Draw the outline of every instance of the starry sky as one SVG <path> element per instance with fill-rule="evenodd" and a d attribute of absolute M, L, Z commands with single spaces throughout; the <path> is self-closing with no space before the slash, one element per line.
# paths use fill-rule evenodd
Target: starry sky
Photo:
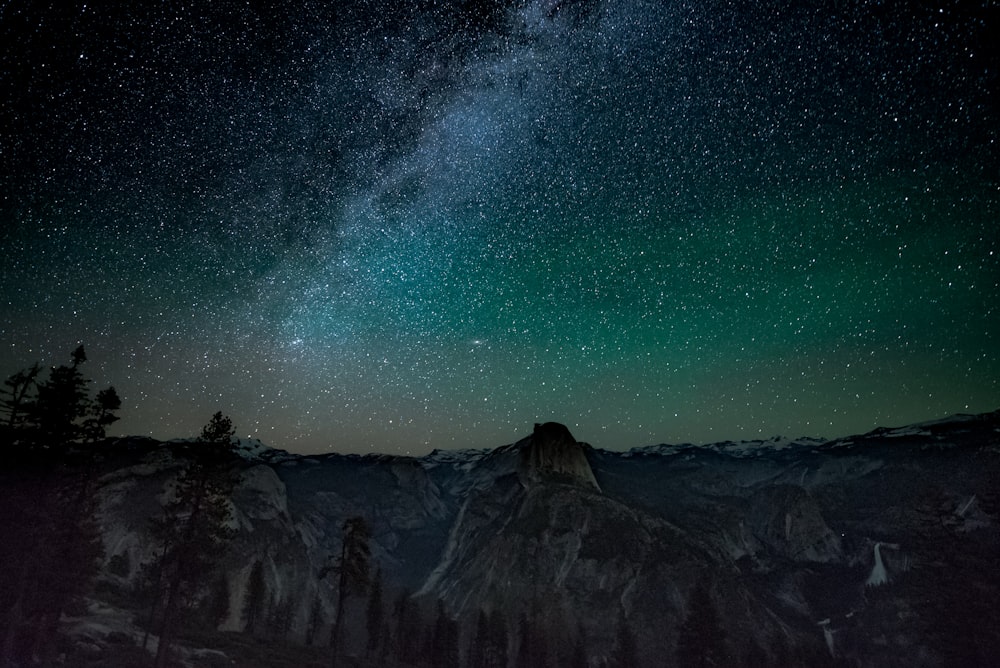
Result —
<path fill-rule="evenodd" d="M 231 416 L 239 433 L 294 452 L 426 453 L 434 448 L 495 447 L 525 436 L 535 421 L 563 421 L 577 438 L 602 448 L 808 435 L 830 437 L 1000 406 L 1000 199 L 998 60 L 989 47 L 999 17 L 996 2 L 683 2 L 651 0 L 351 0 L 284 3 L 269 11 L 249 2 L 149 2 L 145 3 L 9 2 L 0 7 L 0 376 L 33 364 L 60 365 L 83 342 L 94 388 L 114 384 L 124 402 L 114 434 L 192 437 L 217 409 Z"/>

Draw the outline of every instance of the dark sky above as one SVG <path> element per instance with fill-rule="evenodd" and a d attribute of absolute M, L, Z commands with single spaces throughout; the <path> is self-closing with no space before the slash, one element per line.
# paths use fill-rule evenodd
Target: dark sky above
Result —
<path fill-rule="evenodd" d="M 552 1 L 378 1 L 286 2 L 270 12 L 239 2 L 61 3 L 12 2 L 0 5 L 0 376 L 34 363 L 64 364 L 77 343 L 86 345 L 94 386 L 115 385 L 124 402 L 116 432 L 168 438 L 194 435 L 217 409 L 231 416 L 240 433 L 292 451 L 423 453 L 433 448 L 490 447 L 514 441 L 538 421 L 557 420 L 594 446 L 617 449 L 654 443 L 810 435 L 831 437 L 960 412 L 980 412 L 1000 407 L 1000 169 L 997 114 L 996 3 Z"/>

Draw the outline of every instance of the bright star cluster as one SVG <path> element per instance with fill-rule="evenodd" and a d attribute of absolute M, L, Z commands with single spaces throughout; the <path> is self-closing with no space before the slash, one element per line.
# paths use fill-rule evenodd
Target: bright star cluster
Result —
<path fill-rule="evenodd" d="M 835 436 L 1000 405 L 1000 176 L 997 60 L 987 36 L 997 11 L 951 3 L 893 6 L 889 3 L 652 2 L 647 0 L 349 1 L 293 3 L 271 11 L 240 3 L 152 3 L 122 8 L 79 2 L 58 10 L 27 3 L 0 8 L 0 372 L 64 363 L 79 342 L 88 350 L 87 373 L 98 386 L 115 385 L 124 402 L 116 432 L 168 438 L 193 435 L 217 409 L 231 416 L 240 433 L 292 451 L 423 453 L 435 448 L 494 447 L 524 436 L 534 422 L 557 420 L 595 446 L 616 449 L 662 442 L 706 442 L 788 435 Z"/>

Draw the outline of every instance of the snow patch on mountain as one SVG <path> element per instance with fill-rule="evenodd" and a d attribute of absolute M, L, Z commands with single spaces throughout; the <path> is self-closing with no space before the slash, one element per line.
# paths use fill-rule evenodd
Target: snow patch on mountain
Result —
<path fill-rule="evenodd" d="M 424 467 L 430 469 L 442 466 L 453 466 L 459 470 L 468 471 L 492 452 L 492 449 L 469 449 L 447 450 L 435 449 L 430 453 L 418 459 Z"/>
<path fill-rule="evenodd" d="M 697 445 L 689 443 L 677 444 L 660 444 L 633 448 L 620 455 L 625 458 L 644 456 L 669 456 L 683 453 L 712 452 L 739 458 L 750 458 L 781 451 L 793 451 L 797 449 L 815 449 L 829 442 L 825 439 L 809 437 L 789 438 L 781 436 L 775 436 L 769 439 L 753 440 L 727 441 Z"/>

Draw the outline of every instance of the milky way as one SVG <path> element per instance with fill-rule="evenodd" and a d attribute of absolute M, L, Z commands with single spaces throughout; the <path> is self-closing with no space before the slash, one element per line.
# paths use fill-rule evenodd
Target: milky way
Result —
<path fill-rule="evenodd" d="M 493 447 L 527 434 L 533 421 L 564 421 L 577 437 L 604 448 L 790 435 L 835 436 L 1000 405 L 1000 209 L 996 58 L 988 47 L 996 10 L 943 3 L 900 12 L 880 3 L 679 3 L 636 0 L 496 3 L 455 1 L 296 3 L 270 14 L 232 3 L 166 3 L 161 7 L 108 10 L 84 3 L 56 11 L 21 2 L 0 7 L 0 249 L 0 371 L 5 376 L 32 363 L 63 364 L 78 342 L 88 349 L 87 373 L 98 387 L 113 383 L 125 401 L 116 432 L 168 438 L 194 435 L 216 409 L 229 414 L 241 433 L 296 452 L 425 452 L 433 448 Z"/>

